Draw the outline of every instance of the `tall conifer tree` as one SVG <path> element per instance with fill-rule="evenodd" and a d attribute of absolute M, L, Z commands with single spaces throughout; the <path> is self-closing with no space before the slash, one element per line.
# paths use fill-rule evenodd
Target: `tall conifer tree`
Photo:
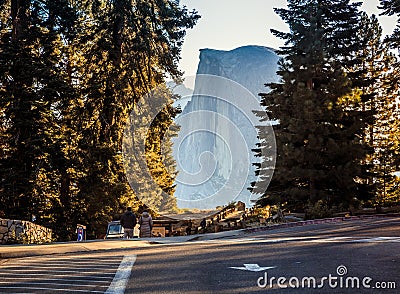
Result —
<path fill-rule="evenodd" d="M 88 2 L 88 17 L 87 28 L 83 31 L 86 41 L 84 51 L 85 64 L 81 81 L 85 98 L 82 116 L 88 121 L 79 146 L 84 154 L 86 174 L 80 184 L 80 197 L 86 204 L 87 213 L 93 226 L 102 227 L 108 216 L 120 208 L 122 198 L 133 198 L 134 196 L 128 184 L 123 166 L 122 155 L 122 140 L 125 124 L 136 101 L 152 89 L 162 83 L 167 75 L 177 79 L 182 75 L 177 68 L 185 30 L 194 26 L 198 18 L 197 14 L 179 6 L 177 1 L 158 1 L 105 0 Z"/>
<path fill-rule="evenodd" d="M 369 151 L 367 156 L 363 162 L 364 178 L 359 178 L 360 198 L 365 201 L 370 201 L 376 205 L 381 206 L 389 196 L 397 184 L 394 174 L 398 167 L 396 163 L 396 155 L 398 128 L 398 124 L 396 104 L 396 97 L 397 87 L 393 88 L 393 78 L 396 74 L 396 58 L 390 51 L 388 44 L 383 42 L 382 29 L 377 19 L 374 15 L 370 18 L 364 13 L 361 19 L 361 26 L 359 34 L 361 48 L 355 55 L 362 62 L 349 71 L 354 86 L 358 86 L 362 93 L 361 96 L 362 103 L 361 108 L 365 116 L 364 120 L 368 122 L 363 139 L 364 144 L 368 147 Z"/>
<path fill-rule="evenodd" d="M 270 118 L 280 122 L 275 128 L 278 155 L 275 173 L 271 185 L 271 190 L 267 191 L 261 201 L 266 203 L 270 197 L 274 202 L 287 203 L 294 207 L 309 211 L 309 217 L 313 217 L 314 207 L 328 211 L 335 207 L 341 206 L 348 207 L 357 193 L 357 185 L 354 179 L 361 174 L 360 162 L 365 156 L 365 150 L 359 141 L 365 126 L 360 109 L 360 94 L 354 90 L 345 69 L 359 62 L 353 58 L 359 43 L 357 36 L 359 24 L 358 4 L 345 0 L 307 0 L 288 0 L 288 9 L 276 9 L 276 11 L 289 26 L 289 34 L 272 30 L 276 36 L 285 40 L 285 44 L 278 52 L 282 57 L 278 73 L 281 77 L 281 82 L 270 84 L 271 92 L 267 94 L 262 94 L 262 103 L 267 109 Z M 257 183 L 253 191 L 257 192 Z"/>
<path fill-rule="evenodd" d="M 56 161 L 64 155 L 56 152 L 61 150 L 58 139 L 60 135 L 60 107 L 63 100 L 70 98 L 73 92 L 67 82 L 67 77 L 64 71 L 65 34 L 69 25 L 73 20 L 73 14 L 66 1 L 16 1 L 12 0 L 1 2 L 0 74 L 2 121 L 2 135 L 5 145 L 0 162 L 0 172 L 1 205 L 6 211 L 5 216 L 14 218 L 29 219 L 34 216 L 39 223 L 49 223 L 54 216 L 53 204 L 59 201 L 58 196 L 60 175 L 56 168 Z M 71 18 L 69 23 L 67 18 Z"/>
<path fill-rule="evenodd" d="M 181 75 L 177 67 L 186 29 L 193 27 L 199 17 L 194 11 L 190 12 L 176 1 L 144 1 L 116 0 L 79 1 L 61 0 L 47 1 L 27 0 L 0 1 L 0 143 L 2 150 L 0 161 L 0 217 L 28 219 L 35 215 L 38 222 L 53 227 L 57 239 L 73 239 L 76 223 L 86 223 L 89 229 L 88 236 L 95 236 L 104 232 L 106 222 L 127 203 L 133 203 L 137 192 L 130 189 L 124 173 L 121 150 L 125 122 L 138 98 L 154 87 L 164 82 L 166 76 L 179 79 Z M 157 123 L 164 128 L 171 123 L 175 110 L 169 105 Z M 174 178 L 174 163 L 170 161 L 165 170 L 172 171 L 170 179 Z M 173 194 L 173 183 L 170 181 L 163 186 Z M 154 133 L 153 142 L 160 142 L 161 133 Z"/>
<path fill-rule="evenodd" d="M 398 17 L 397 24 L 397 25 L 393 33 L 388 39 L 392 44 L 394 47 L 399 48 L 400 40 L 400 1 L 398 0 L 380 0 L 381 7 L 380 5 L 379 9 L 380 8 L 383 10 L 382 14 L 390 16 L 396 15 Z"/>
<path fill-rule="evenodd" d="M 390 95 L 395 103 L 392 103 L 391 112 L 389 113 L 396 115 L 390 119 L 392 123 L 389 127 L 391 130 L 391 135 L 388 143 L 391 145 L 387 147 L 391 150 L 388 152 L 396 157 L 389 157 L 392 163 L 389 170 L 392 171 L 394 167 L 398 173 L 399 169 L 400 159 L 399 140 L 399 136 L 394 134 L 396 130 L 398 130 L 399 119 L 400 115 L 399 111 L 400 75 L 400 60 L 397 59 L 393 67 L 389 69 L 388 74 L 386 77 L 385 82 L 386 88 L 390 90 Z M 390 45 L 392 49 L 396 50 L 398 56 L 400 52 L 400 0 L 380 0 L 380 8 L 383 10 L 382 14 L 390 16 L 397 15 L 397 25 L 393 32 L 390 36 L 386 37 L 385 41 Z M 385 188 L 385 193 L 379 199 L 384 202 L 393 203 L 398 203 L 400 198 L 399 185 L 399 178 L 391 179 L 392 184 L 388 187 L 392 187 L 387 195 Z M 387 187 L 387 182 L 384 180 L 384 186 Z M 395 107 L 396 111 L 392 112 Z"/>

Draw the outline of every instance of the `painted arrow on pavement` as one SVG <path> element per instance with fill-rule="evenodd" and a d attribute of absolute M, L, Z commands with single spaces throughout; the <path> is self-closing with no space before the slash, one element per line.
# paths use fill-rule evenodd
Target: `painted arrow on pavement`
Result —
<path fill-rule="evenodd" d="M 261 267 L 257 264 L 244 264 L 244 267 L 229 267 L 229 268 L 241 270 L 251 271 L 255 272 L 264 271 L 269 269 L 276 268 L 276 266 L 268 267 Z"/>

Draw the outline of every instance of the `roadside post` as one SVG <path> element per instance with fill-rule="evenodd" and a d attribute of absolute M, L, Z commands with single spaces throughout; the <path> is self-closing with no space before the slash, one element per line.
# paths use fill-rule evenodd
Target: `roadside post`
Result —
<path fill-rule="evenodd" d="M 77 231 L 76 229 L 77 235 L 77 240 L 78 242 L 85 241 L 86 239 L 86 226 L 79 224 L 77 224 Z"/>

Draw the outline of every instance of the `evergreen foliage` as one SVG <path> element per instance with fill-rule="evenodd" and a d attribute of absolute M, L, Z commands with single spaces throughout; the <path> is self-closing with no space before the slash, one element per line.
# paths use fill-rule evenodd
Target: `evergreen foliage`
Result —
<path fill-rule="evenodd" d="M 400 113 L 399 113 L 400 73 L 399 67 L 400 65 L 400 60 L 392 58 L 391 66 L 386 68 L 388 73 L 383 81 L 384 85 L 388 92 L 385 93 L 390 101 L 390 103 L 386 106 L 389 110 L 385 118 L 386 124 L 386 135 L 384 138 L 384 143 L 387 148 L 383 148 L 381 151 L 387 164 L 383 167 L 385 174 L 389 174 L 389 176 L 381 179 L 380 183 L 383 188 L 381 189 L 381 193 L 377 195 L 376 201 L 378 205 L 397 204 L 400 202 L 400 193 L 399 176 L 397 172 L 397 178 L 393 178 L 393 171 L 399 172 L 400 149 L 399 151 L 399 137 L 398 130 Z M 389 16 L 397 15 L 397 25 L 391 36 L 386 37 L 385 41 L 393 49 L 400 53 L 400 0 L 380 0 L 382 13 Z"/>
<path fill-rule="evenodd" d="M 399 48 L 400 40 L 400 1 L 398 0 L 380 0 L 380 2 L 381 6 L 379 8 L 383 10 L 382 14 L 390 16 L 397 15 L 398 19 L 397 21 L 397 25 L 392 35 L 387 38 L 387 42 L 388 40 L 391 44 L 392 42 L 393 47 L 398 49 Z"/>
<path fill-rule="evenodd" d="M 309 212 L 308 217 L 313 217 L 314 206 L 325 207 L 330 211 L 349 207 L 358 195 L 358 188 L 355 179 L 362 176 L 361 160 L 367 155 L 367 150 L 360 139 L 370 115 L 361 110 L 361 91 L 353 85 L 348 69 L 360 63 L 359 59 L 354 57 L 355 52 L 360 49 L 358 35 L 360 20 L 358 9 L 359 4 L 344 0 L 316 1 L 318 0 L 301 1 L 288 1 L 288 9 L 276 9 L 276 11 L 289 26 L 291 32 L 285 33 L 271 30 L 276 36 L 285 40 L 285 44 L 278 52 L 282 57 L 278 73 L 281 77 L 281 82 L 269 84 L 272 92 L 261 94 L 262 104 L 266 108 L 270 118 L 280 122 L 274 127 L 277 143 L 277 151 L 278 155 L 274 177 L 268 190 L 258 202 L 262 204 L 268 203 L 286 205 L 291 209 L 301 209 Z M 252 190 L 257 194 L 257 182 Z"/>
<path fill-rule="evenodd" d="M 165 77 L 180 78 L 181 74 L 177 68 L 185 31 L 193 27 L 199 17 L 195 11 L 190 12 L 176 1 L 143 1 L 115 0 L 76 1 L 64 0 L 48 1 L 26 0 L 0 1 L 0 143 L 2 147 L 0 162 L 0 217 L 31 219 L 34 215 L 38 223 L 52 227 L 58 240 L 73 239 L 76 223 L 88 224 L 88 237 L 94 237 L 104 233 L 106 223 L 127 204 L 140 205 L 126 178 L 121 151 L 125 123 L 137 100 L 151 89 L 163 83 Z M 173 197 L 174 161 L 168 156 L 162 176 L 170 172 L 169 181 L 163 183 L 165 189 L 170 192 L 172 204 L 164 203 L 173 207 Z M 171 104 L 155 123 L 165 127 L 170 124 L 175 112 Z M 161 133 L 156 131 L 150 141 L 160 142 Z"/>
<path fill-rule="evenodd" d="M 362 192 L 359 196 L 361 200 L 370 200 L 370 205 L 381 206 L 395 203 L 393 195 L 397 189 L 398 183 L 395 173 L 399 169 L 397 155 L 399 134 L 398 129 L 398 111 L 396 103 L 398 88 L 394 79 L 397 75 L 397 59 L 390 51 L 388 44 L 383 42 L 382 31 L 377 18 L 373 15 L 370 19 L 365 13 L 361 19 L 361 28 L 359 34 L 361 49 L 355 54 L 362 62 L 348 74 L 353 77 L 353 85 L 357 85 L 362 92 L 362 99 L 361 110 L 366 113 L 370 112 L 374 116 L 368 122 L 363 139 L 370 151 L 362 162 L 364 171 L 364 179 L 358 178 L 359 188 Z"/>
<path fill-rule="evenodd" d="M 177 211 L 177 202 L 174 196 L 175 188 L 175 178 L 177 174 L 175 161 L 172 155 L 172 146 L 171 139 L 177 135 L 179 128 L 172 120 L 181 111 L 172 106 L 174 99 L 170 90 L 165 85 L 161 85 L 149 93 L 152 98 L 142 99 L 140 104 L 136 104 L 125 130 L 125 135 L 123 143 L 124 161 L 127 177 L 140 201 L 153 209 L 155 213 L 162 212 L 167 212 L 171 213 Z"/>
<path fill-rule="evenodd" d="M 285 45 L 278 51 L 282 56 L 279 73 L 282 78 L 280 83 L 268 84 L 272 92 L 261 94 L 262 102 L 272 119 L 280 121 L 275 127 L 278 152 L 275 174 L 267 191 L 260 191 L 260 183 L 252 183 L 252 193 L 263 194 L 257 204 L 286 206 L 289 210 L 296 209 L 306 211 L 308 217 L 324 217 L 342 209 L 355 208 L 360 205 L 373 206 L 393 205 L 399 203 L 399 181 L 395 174 L 399 169 L 399 112 L 398 107 L 399 79 L 398 60 L 389 47 L 398 48 L 398 29 L 383 43 L 382 30 L 376 17 L 357 12 L 359 4 L 348 1 L 310 1 L 289 1 L 288 9 L 276 9 L 277 13 L 289 24 L 290 33 L 273 31 L 275 35 L 285 40 Z M 399 1 L 380 1 L 387 15 L 399 14 Z M 260 128 L 260 145 L 254 150 L 259 156 L 261 148 L 269 148 L 270 136 Z M 268 158 L 256 167 L 259 175 L 268 166 Z M 269 119 L 258 112 L 261 120 Z"/>

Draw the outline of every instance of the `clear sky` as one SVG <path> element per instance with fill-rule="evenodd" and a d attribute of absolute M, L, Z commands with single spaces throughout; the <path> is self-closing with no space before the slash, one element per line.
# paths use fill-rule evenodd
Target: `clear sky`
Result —
<path fill-rule="evenodd" d="M 202 17 L 198 22 L 194 29 L 188 31 L 183 48 L 180 66 L 186 76 L 195 75 L 199 59 L 199 49 L 206 48 L 225 50 L 230 50 L 245 45 L 261 45 L 274 48 L 278 48 L 284 43 L 270 33 L 271 28 L 284 31 L 287 30 L 287 26 L 273 10 L 274 7 L 286 7 L 286 0 L 180 0 L 181 5 L 185 5 L 189 10 L 196 9 Z M 396 24 L 396 17 L 379 16 L 384 34 L 390 34 L 393 30 Z M 373 14 L 379 15 L 380 11 L 376 8 L 379 4 L 379 0 L 364 0 L 361 8 L 370 15 Z"/>

